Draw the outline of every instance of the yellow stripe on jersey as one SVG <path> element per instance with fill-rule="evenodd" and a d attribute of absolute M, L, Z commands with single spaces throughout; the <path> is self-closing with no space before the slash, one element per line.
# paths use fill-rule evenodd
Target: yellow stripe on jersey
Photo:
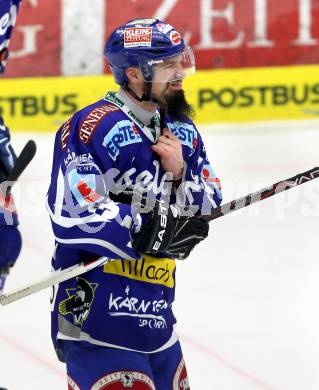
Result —
<path fill-rule="evenodd" d="M 175 281 L 173 276 L 176 265 L 175 260 L 167 258 L 156 258 L 146 255 L 144 255 L 140 260 L 114 260 L 104 265 L 103 271 L 106 273 L 113 274 L 144 282 L 163 285 L 172 289 L 175 285 Z"/>

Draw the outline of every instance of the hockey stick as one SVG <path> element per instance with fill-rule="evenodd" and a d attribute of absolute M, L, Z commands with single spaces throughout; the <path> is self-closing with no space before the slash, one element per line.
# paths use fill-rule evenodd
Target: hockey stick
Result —
<path fill-rule="evenodd" d="M 296 175 L 288 179 L 280 181 L 272 185 L 237 199 L 227 203 L 214 209 L 210 215 L 204 215 L 200 217 L 208 221 L 211 221 L 237 210 L 268 198 L 273 196 L 281 192 L 286 191 L 293 188 L 310 181 L 319 177 L 319 167 L 316 167 L 310 170 Z"/>
<path fill-rule="evenodd" d="M 1 295 L 0 300 L 1 305 L 6 305 L 10 303 L 32 294 L 40 291 L 47 288 L 80 275 L 88 271 L 110 261 L 107 257 L 102 257 L 94 261 L 86 264 L 82 263 L 72 266 L 63 270 L 58 270 L 53 272 L 48 276 L 41 279 L 35 282 L 33 282 L 15 290 L 10 293 Z"/>
<path fill-rule="evenodd" d="M 29 140 L 25 145 L 22 150 L 15 163 L 6 180 L 0 183 L 0 189 L 7 199 L 8 201 L 11 191 L 12 187 L 29 164 L 33 158 L 36 152 L 36 144 L 33 140 Z M 5 203 L 5 208 L 9 204 Z"/>
<path fill-rule="evenodd" d="M 33 140 L 29 140 L 26 144 L 22 150 L 15 163 L 6 180 L 6 182 L 10 184 L 9 185 L 6 189 L 6 195 L 10 195 L 11 189 L 13 185 L 18 179 L 22 173 L 26 168 L 29 164 L 33 158 L 36 152 L 36 144 Z"/>
<path fill-rule="evenodd" d="M 0 183 L 0 197 L 1 205 L 6 209 L 10 210 L 10 195 L 12 187 L 29 164 L 33 158 L 36 152 L 36 145 L 33 140 L 29 140 L 23 148 L 14 165 L 8 176 L 6 177 L 4 181 Z M 6 276 L 9 272 L 9 267 L 4 270 L 0 270 L 0 295 L 2 291 L 5 283 Z M 1 192 L 4 196 L 3 200 Z"/>
<path fill-rule="evenodd" d="M 211 215 L 200 216 L 208 221 L 213 220 L 254 203 L 266 199 L 279 193 L 290 189 L 319 177 L 319 168 L 317 167 L 305 172 L 297 175 L 289 179 L 278 182 L 270 186 L 227 203 L 224 205 L 214 209 Z M 85 266 L 82 264 L 73 266 L 61 271 L 56 271 L 47 277 L 40 281 L 29 284 L 24 287 L 10 293 L 0 296 L 0 304 L 5 305 L 58 283 L 79 275 L 100 265 L 109 260 L 103 256 L 97 260 Z"/>

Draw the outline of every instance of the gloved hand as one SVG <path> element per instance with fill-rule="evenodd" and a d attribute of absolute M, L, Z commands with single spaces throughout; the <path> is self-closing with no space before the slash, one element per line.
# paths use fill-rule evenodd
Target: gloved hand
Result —
<path fill-rule="evenodd" d="M 9 173 L 12 169 L 15 162 L 17 158 L 15 153 L 11 145 L 10 140 L 10 135 L 9 130 L 4 124 L 2 117 L 0 115 L 0 182 L 5 181 Z"/>
<path fill-rule="evenodd" d="M 209 223 L 200 217 L 193 216 L 191 217 L 180 217 L 180 218 L 176 227 L 173 240 L 171 244 L 168 249 L 167 253 L 174 258 L 182 260 L 187 258 L 196 245 L 198 244 L 208 236 L 209 228 Z"/>
<path fill-rule="evenodd" d="M 188 257 L 190 253 L 198 243 L 207 237 L 209 229 L 209 225 L 207 221 L 195 216 L 183 216 L 182 211 L 177 205 L 168 205 L 157 201 L 154 208 L 144 219 L 146 219 L 138 233 L 133 234 L 133 248 L 139 252 L 151 254 L 162 253 L 164 252 L 176 259 L 184 259 Z"/>

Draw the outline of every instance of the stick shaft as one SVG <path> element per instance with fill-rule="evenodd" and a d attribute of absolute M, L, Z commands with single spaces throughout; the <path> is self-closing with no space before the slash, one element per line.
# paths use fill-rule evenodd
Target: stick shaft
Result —
<path fill-rule="evenodd" d="M 319 166 L 312 169 L 294 176 L 288 179 L 280 181 L 272 185 L 227 203 L 223 205 L 218 207 L 212 211 L 211 215 L 205 215 L 201 217 L 208 221 L 211 221 L 245 207 L 273 196 L 281 192 L 286 191 L 293 188 L 310 181 L 319 177 Z"/>
<path fill-rule="evenodd" d="M 15 163 L 7 178 L 1 183 L 1 187 L 2 191 L 6 196 L 10 195 L 11 189 L 20 176 L 29 164 L 33 158 L 36 152 L 36 145 L 33 140 L 29 140 L 25 145 L 22 150 Z"/>
<path fill-rule="evenodd" d="M 14 182 L 17 181 L 17 180 L 21 174 L 29 164 L 33 158 L 36 152 L 36 145 L 34 141 L 33 140 L 29 140 L 24 147 L 21 152 L 17 159 L 15 164 L 8 176 L 7 181 L 12 182 L 10 181 Z"/>
<path fill-rule="evenodd" d="M 101 257 L 93 262 L 86 264 L 81 263 L 70 267 L 63 270 L 58 270 L 53 272 L 48 276 L 41 279 L 35 282 L 26 285 L 7 294 L 0 295 L 0 301 L 1 305 L 6 305 L 10 303 L 47 288 L 72 278 L 80 275 L 111 260 L 105 257 Z"/>

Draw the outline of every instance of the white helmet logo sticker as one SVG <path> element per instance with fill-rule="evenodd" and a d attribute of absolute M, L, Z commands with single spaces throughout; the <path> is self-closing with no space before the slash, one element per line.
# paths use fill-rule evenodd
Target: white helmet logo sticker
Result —
<path fill-rule="evenodd" d="M 170 38 L 171 42 L 175 45 L 179 45 L 181 42 L 181 35 L 176 31 L 172 31 L 170 34 Z"/>
<path fill-rule="evenodd" d="M 160 32 L 161 31 L 164 34 L 166 34 L 171 30 L 174 28 L 169 24 L 163 23 L 157 23 L 156 26 Z"/>

